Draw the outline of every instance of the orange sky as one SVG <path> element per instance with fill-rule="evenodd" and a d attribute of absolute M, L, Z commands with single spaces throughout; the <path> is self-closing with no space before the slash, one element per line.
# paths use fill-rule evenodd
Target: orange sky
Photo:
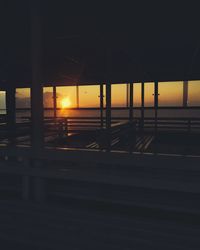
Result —
<path fill-rule="evenodd" d="M 180 82 L 160 82 L 158 91 L 159 93 L 159 106 L 175 106 L 182 105 L 183 91 L 183 82 L 179 81 Z M 100 89 L 98 85 L 94 86 L 79 86 L 79 107 L 99 107 L 99 101 Z M 112 84 L 111 94 L 112 106 L 115 107 L 120 106 L 125 107 L 127 102 L 126 100 L 127 96 L 127 84 Z M 188 90 L 188 105 L 200 105 L 200 81 L 189 81 Z M 76 107 L 76 87 L 57 87 L 57 96 L 58 94 L 57 102 L 58 108 L 62 98 L 67 97 L 71 100 L 72 106 Z M 154 106 L 154 82 L 146 82 L 145 85 L 145 106 Z M 134 106 L 141 106 L 141 83 L 134 83 Z M 49 89 L 45 89 L 44 91 L 49 91 Z M 105 87 L 104 89 L 104 97 L 105 95 Z"/>
<path fill-rule="evenodd" d="M 160 82 L 158 91 L 159 93 L 159 106 L 178 106 L 182 105 L 183 87 L 183 82 Z M 99 107 L 100 97 L 99 99 L 100 91 L 99 85 L 95 85 L 91 86 L 79 86 L 79 107 Z M 112 106 L 117 107 L 119 106 L 126 107 L 127 88 L 127 84 L 112 84 L 112 93 L 111 97 L 112 101 Z M 63 98 L 68 98 L 70 101 L 72 107 L 76 107 L 77 105 L 76 87 L 72 86 L 73 87 L 57 87 L 57 107 L 61 108 L 61 103 Z M 200 104 L 200 81 L 189 81 L 188 88 L 188 105 L 195 106 Z M 154 106 L 154 83 L 145 83 L 145 106 Z M 16 89 L 16 98 L 17 106 L 24 104 L 30 105 L 30 103 L 22 102 L 22 99 L 28 99 L 30 96 L 30 89 Z M 44 107 L 53 107 L 52 91 L 53 89 L 52 87 L 44 88 Z M 141 83 L 134 83 L 134 106 L 136 107 L 141 105 Z M 4 99 L 6 95 L 1 90 L 0 95 L 0 109 L 5 107 L 5 103 Z M 104 97 L 105 95 L 105 86 L 104 88 Z"/>

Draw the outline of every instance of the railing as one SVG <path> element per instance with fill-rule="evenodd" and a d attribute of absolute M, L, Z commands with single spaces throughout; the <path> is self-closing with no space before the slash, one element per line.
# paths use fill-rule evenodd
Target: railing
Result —
<path fill-rule="evenodd" d="M 132 123 L 130 122 L 128 117 L 121 117 L 112 117 L 110 130 L 105 129 L 105 118 L 102 120 L 98 117 L 61 117 L 55 118 L 49 117 L 45 117 L 44 122 L 44 137 L 45 145 L 57 147 L 71 147 L 89 149 L 128 150 L 141 151 L 141 147 L 145 149 L 155 143 L 155 138 L 159 138 L 160 143 L 164 136 L 160 136 L 160 133 L 169 134 L 171 133 L 183 135 L 188 135 L 192 134 L 192 138 L 198 138 L 197 134 L 200 134 L 200 118 L 190 117 L 181 118 L 173 117 L 158 117 L 156 120 L 154 117 L 134 118 Z M 17 145 L 31 145 L 31 117 L 21 117 L 21 122 L 16 124 L 14 133 L 10 134 L 9 130 L 4 120 L 1 124 L 0 129 L 0 137 L 1 143 L 6 144 L 12 139 L 11 136 L 13 136 L 13 142 Z M 187 137 L 183 136 L 183 140 L 188 141 Z M 189 140 L 193 143 L 194 139 Z M 146 138 L 151 135 L 151 138 Z M 102 122 L 103 120 L 103 128 L 102 126 Z M 195 142 L 197 144 L 196 139 Z"/>
<path fill-rule="evenodd" d="M 195 132 L 199 132 L 200 128 L 200 118 L 190 117 L 183 117 L 179 118 L 175 117 L 160 117 L 156 118 L 152 117 L 144 117 L 144 119 L 140 118 L 134 118 L 134 123 L 137 131 L 143 130 L 146 131 L 152 130 L 156 128 L 159 131 L 180 131 Z M 44 123 L 45 131 L 53 132 L 62 134 L 63 132 L 67 133 L 78 133 L 84 131 L 91 131 L 102 128 L 102 122 L 99 117 L 61 117 L 55 118 L 49 117 L 44 119 Z M 14 124 L 17 131 L 24 130 L 28 131 L 31 127 L 31 117 L 21 117 L 22 122 Z M 120 123 L 129 121 L 129 117 L 121 117 L 112 117 L 112 128 L 117 127 L 117 123 L 121 122 Z M 7 128 L 6 123 L 7 125 L 6 116 L 2 116 L 4 117 L 0 117 L 0 130 L 4 132 Z M 105 124 L 105 118 L 103 118 L 103 124 Z"/>
<path fill-rule="evenodd" d="M 104 149 L 108 149 L 114 146 L 119 143 L 124 143 L 130 146 L 130 144 L 134 142 L 136 134 L 136 126 L 135 122 L 121 121 L 117 122 L 113 122 L 111 126 L 110 130 L 108 130 L 105 128 L 101 128 L 100 132 L 96 139 L 96 142 L 99 146 L 99 148 Z"/>
<path fill-rule="evenodd" d="M 143 121 L 144 126 L 143 129 L 146 130 L 151 130 L 155 129 L 158 131 L 167 131 L 186 132 L 190 133 L 193 132 L 200 132 L 200 118 L 178 118 L 166 117 L 160 118 L 154 119 L 156 118 L 147 117 L 149 118 L 144 118 L 144 123 Z M 141 118 L 139 121 L 140 127 L 140 129 L 142 129 L 141 125 L 142 123 Z"/>

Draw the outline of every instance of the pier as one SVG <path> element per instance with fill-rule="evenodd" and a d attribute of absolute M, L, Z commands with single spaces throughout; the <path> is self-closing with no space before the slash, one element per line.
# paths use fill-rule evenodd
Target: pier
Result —
<path fill-rule="evenodd" d="M 35 0 L 18 2 L 8 5 L 2 12 L 3 21 L 0 66 L 0 249 L 77 249 L 117 249 L 121 250 L 144 249 L 200 249 L 199 235 L 200 231 L 200 90 L 198 27 L 194 30 L 195 24 L 189 26 L 188 6 L 184 15 L 182 5 L 180 19 L 183 24 L 183 30 L 172 21 L 171 8 L 166 17 L 160 18 L 156 8 L 148 8 L 147 4 L 138 11 L 135 7 L 123 12 L 123 4 L 117 9 L 117 3 L 108 11 L 108 3 L 94 12 L 84 6 L 78 5 L 71 9 L 69 4 Z M 162 18 L 168 21 L 167 30 L 164 25 L 156 31 L 155 24 L 162 23 Z"/>

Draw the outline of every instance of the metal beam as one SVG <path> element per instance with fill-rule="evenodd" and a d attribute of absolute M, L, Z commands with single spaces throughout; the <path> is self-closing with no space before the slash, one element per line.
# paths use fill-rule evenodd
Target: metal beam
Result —
<path fill-rule="evenodd" d="M 54 85 L 53 88 L 53 102 L 54 114 L 54 118 L 57 118 L 57 98 L 56 89 L 56 85 Z"/>
<path fill-rule="evenodd" d="M 143 131 L 144 125 L 144 82 L 142 82 L 141 85 L 141 128 Z"/>
<path fill-rule="evenodd" d="M 183 84 L 183 107 L 187 107 L 188 103 L 188 81 L 184 81 Z"/>
<path fill-rule="evenodd" d="M 129 92 L 129 120 L 132 121 L 133 121 L 133 83 L 130 83 Z"/>
<path fill-rule="evenodd" d="M 106 85 L 106 128 L 109 129 L 110 129 L 111 125 L 111 85 L 112 84 L 108 83 Z"/>
<path fill-rule="evenodd" d="M 111 83 L 109 82 L 110 83 L 106 83 L 106 123 L 107 139 L 107 149 L 110 150 L 111 138 L 109 137 L 111 137 L 110 133 L 111 127 Z"/>
<path fill-rule="evenodd" d="M 77 84 L 76 89 L 76 105 L 78 109 L 79 107 L 79 86 Z"/>
<path fill-rule="evenodd" d="M 102 129 L 104 125 L 103 114 L 104 103 L 103 88 L 103 83 L 101 83 L 100 86 L 100 117 L 101 127 Z"/>
<path fill-rule="evenodd" d="M 7 135 L 9 142 L 9 146 L 14 145 L 15 141 L 15 137 L 16 127 L 15 125 L 16 121 L 16 106 L 15 93 L 15 89 L 12 85 L 8 87 L 6 91 L 6 105 L 7 129 Z"/>
<path fill-rule="evenodd" d="M 130 97 L 129 92 L 129 85 L 127 82 L 126 87 L 126 107 L 129 107 L 129 100 L 130 102 L 129 97 Z"/>
<path fill-rule="evenodd" d="M 43 146 L 44 137 L 43 132 L 43 88 L 41 83 L 42 81 L 42 75 L 41 71 L 42 65 L 42 38 L 41 21 L 40 4 L 38 0 L 32 0 L 31 3 L 31 47 L 32 75 L 31 98 L 31 108 L 32 130 L 32 146 L 35 154 L 39 153 Z"/>
<path fill-rule="evenodd" d="M 155 133 L 157 133 L 157 124 L 158 110 L 158 95 L 159 97 L 158 90 L 158 81 L 155 81 L 154 84 L 154 100 L 155 114 Z"/>

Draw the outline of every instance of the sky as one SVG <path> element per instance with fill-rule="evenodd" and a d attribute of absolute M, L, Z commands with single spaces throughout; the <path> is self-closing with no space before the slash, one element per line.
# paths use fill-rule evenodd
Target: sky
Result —
<path fill-rule="evenodd" d="M 159 86 L 158 90 L 159 96 L 159 106 L 182 106 L 183 100 L 183 81 L 178 81 L 176 82 L 159 82 Z M 85 86 L 79 86 L 78 90 L 79 92 L 79 107 L 99 107 L 100 103 L 100 90 L 99 85 L 95 85 L 91 86 L 87 85 Z M 77 107 L 77 88 L 73 86 L 68 86 L 66 87 L 57 87 L 57 107 L 62 109 L 62 102 L 67 99 L 68 104 L 68 108 L 73 107 L 71 108 Z M 112 84 L 111 93 L 111 99 L 112 107 L 126 107 L 127 103 L 127 84 Z M 188 106 L 200 106 L 200 81 L 188 81 Z M 31 89 L 27 88 L 16 89 L 16 108 L 30 108 L 30 90 Z M 154 106 L 154 82 L 146 82 L 144 90 L 145 92 L 145 106 Z M 43 99 L 45 108 L 53 108 L 53 87 L 45 87 L 43 90 Z M 141 83 L 134 83 L 133 91 L 134 95 L 134 106 L 137 107 L 141 106 Z M 5 92 L 0 91 L 0 109 L 5 109 Z M 105 84 L 104 86 L 104 106 L 105 104 Z"/>

